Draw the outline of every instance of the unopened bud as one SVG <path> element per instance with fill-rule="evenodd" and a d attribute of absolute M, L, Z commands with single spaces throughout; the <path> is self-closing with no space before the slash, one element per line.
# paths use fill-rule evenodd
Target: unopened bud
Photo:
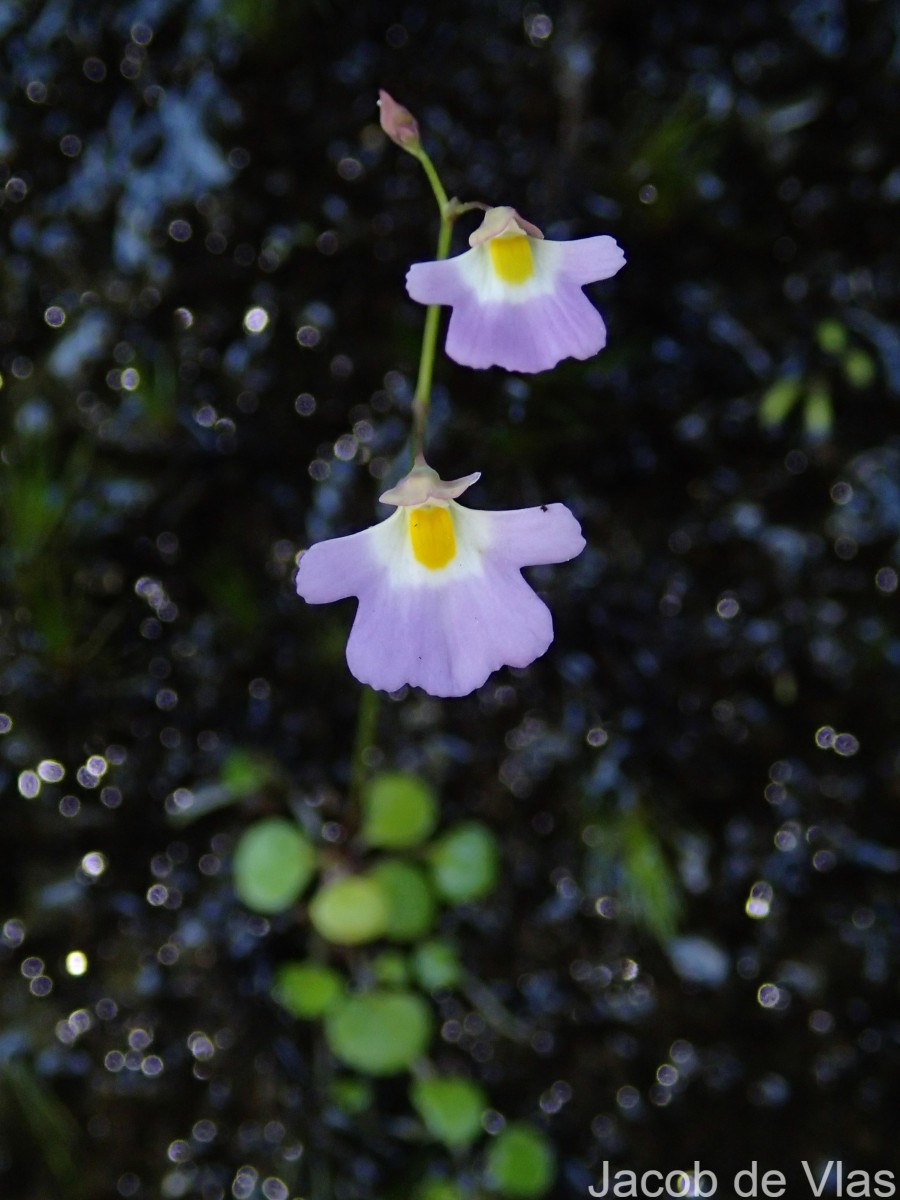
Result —
<path fill-rule="evenodd" d="M 418 150 L 420 143 L 419 127 L 415 118 L 406 108 L 396 102 L 383 88 L 379 93 L 379 113 L 381 127 L 390 139 L 400 147 L 414 154 Z"/>

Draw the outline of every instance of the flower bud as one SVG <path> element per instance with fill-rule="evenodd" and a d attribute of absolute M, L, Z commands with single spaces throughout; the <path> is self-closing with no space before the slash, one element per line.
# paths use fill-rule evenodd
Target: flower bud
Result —
<path fill-rule="evenodd" d="M 419 127 L 413 115 L 404 107 L 396 102 L 385 90 L 380 89 L 378 102 L 381 127 L 390 139 L 397 145 L 411 153 L 416 153 L 420 145 Z"/>

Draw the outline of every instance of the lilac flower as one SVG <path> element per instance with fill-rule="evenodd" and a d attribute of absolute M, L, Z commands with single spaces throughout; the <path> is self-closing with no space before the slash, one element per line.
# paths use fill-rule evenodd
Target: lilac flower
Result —
<path fill-rule="evenodd" d="M 413 264 L 407 275 L 406 286 L 411 298 L 424 304 L 450 305 L 453 309 L 446 341 L 446 353 L 460 364 L 481 369 L 496 365 L 511 371 L 531 373 L 548 369 L 564 358 L 586 359 L 597 353 L 606 344 L 606 328 L 602 318 L 581 290 L 586 284 L 613 276 L 625 263 L 624 253 L 612 237 L 604 235 L 567 242 L 546 241 L 538 228 L 523 219 L 510 206 L 488 209 L 481 226 L 469 237 L 471 250 L 448 260 Z"/>
<path fill-rule="evenodd" d="M 493 512 L 474 510 L 456 503 L 456 499 L 481 476 L 477 473 L 446 483 L 420 457 L 410 474 L 381 496 L 381 502 L 396 506 L 396 511 L 382 522 L 362 532 L 316 544 L 300 556 L 296 582 L 298 594 L 310 603 L 325 603 L 353 596 L 360 600 L 346 649 L 349 668 L 358 680 L 380 690 L 394 691 L 409 683 L 437 696 L 463 696 L 482 685 L 491 673 L 504 665 L 523 668 L 547 651 L 554 636 L 550 611 L 520 574 L 524 566 L 564 562 L 578 555 L 585 545 L 578 522 L 564 505 L 557 503 L 526 509 Z"/>

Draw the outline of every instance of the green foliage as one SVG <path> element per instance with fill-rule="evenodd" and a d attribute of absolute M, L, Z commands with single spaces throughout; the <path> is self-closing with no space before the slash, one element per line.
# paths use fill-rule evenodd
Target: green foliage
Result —
<path fill-rule="evenodd" d="M 334 1103 L 348 1115 L 355 1116 L 371 1108 L 374 1098 L 373 1088 L 369 1080 L 356 1076 L 344 1076 L 333 1080 L 330 1087 L 330 1095 Z"/>
<path fill-rule="evenodd" d="M 435 899 L 427 877 L 421 867 L 396 859 L 386 859 L 376 865 L 371 872 L 371 877 L 375 879 L 382 889 L 387 901 L 387 920 L 385 930 L 388 937 L 396 941 L 413 941 L 427 934 L 432 927 L 435 917 Z"/>
<path fill-rule="evenodd" d="M 225 757 L 222 763 L 220 775 L 222 784 L 235 798 L 243 798 L 254 794 L 271 782 L 277 770 L 277 765 L 270 759 L 254 751 L 235 746 Z"/>
<path fill-rule="evenodd" d="M 363 819 L 361 836 L 370 846 L 391 849 L 403 849 L 421 844 L 433 831 L 438 821 L 438 806 L 432 791 L 425 782 L 415 776 L 399 772 L 385 772 L 372 779 L 363 793 Z"/>
<path fill-rule="evenodd" d="M 857 348 L 852 348 L 843 356 L 842 365 L 845 376 L 851 386 L 861 389 L 869 386 L 873 383 L 876 376 L 876 367 L 871 357 L 864 350 Z"/>
<path fill-rule="evenodd" d="M 430 1007 L 421 996 L 408 990 L 396 989 L 377 989 L 368 993 L 350 996 L 325 1020 L 326 1039 L 333 1054 L 346 1065 L 364 1074 L 379 1076 L 395 1074 L 408 1068 L 424 1054 L 432 1036 L 433 1020 Z"/>
<path fill-rule="evenodd" d="M 489 1185 L 504 1196 L 521 1200 L 533 1200 L 544 1195 L 552 1186 L 556 1173 L 554 1153 L 548 1139 L 534 1127 L 523 1123 L 511 1123 L 503 1130 L 490 1145 L 486 1159 L 486 1173 Z"/>
<path fill-rule="evenodd" d="M 818 324 L 815 335 L 818 345 L 825 353 L 837 355 L 843 352 L 847 345 L 847 331 L 844 325 L 833 319 L 825 319 Z"/>
<path fill-rule="evenodd" d="M 388 950 L 377 955 L 372 964 L 372 973 L 378 983 L 389 986 L 401 987 L 406 985 L 409 981 L 409 973 L 405 956 L 400 951 Z"/>
<path fill-rule="evenodd" d="M 440 1179 L 428 1180 L 418 1188 L 414 1194 L 415 1200 L 464 1200 L 463 1193 L 457 1185 L 449 1181 Z"/>
<path fill-rule="evenodd" d="M 681 896 L 679 884 L 668 862 L 660 841 L 643 810 L 634 810 L 623 816 L 619 829 L 620 850 L 623 876 L 622 886 L 623 900 L 633 919 L 646 928 L 661 942 L 674 936 L 681 907 Z"/>
<path fill-rule="evenodd" d="M 410 1101 L 430 1134 L 449 1148 L 467 1148 L 482 1133 L 481 1118 L 487 1106 L 487 1098 L 479 1085 L 468 1079 L 460 1077 L 433 1077 L 415 1080 L 410 1089 Z"/>
<path fill-rule="evenodd" d="M 205 592 L 209 603 L 225 620 L 232 622 L 243 635 L 250 636 L 257 631 L 259 607 L 258 582 L 255 575 L 244 561 L 235 557 L 224 544 L 218 544 L 198 563 L 195 578 L 196 585 Z"/>
<path fill-rule="evenodd" d="M 300 828 L 288 819 L 274 817 L 260 820 L 243 832 L 235 848 L 232 865 L 233 883 L 238 899 L 249 908 L 257 912 L 270 914 L 283 911 L 292 905 L 310 882 L 315 870 L 315 854 L 312 846 Z"/>
<path fill-rule="evenodd" d="M 38 1072 L 23 1057 L 9 1057 L 0 1066 L 0 1082 L 12 1098 L 37 1152 L 56 1183 L 60 1200 L 82 1195 L 80 1183 L 81 1171 L 77 1159 L 81 1132 L 71 1112 L 58 1098 Z"/>
<path fill-rule="evenodd" d="M 496 884 L 498 869 L 498 850 L 496 840 L 488 828 L 479 822 L 471 821 L 456 826 L 435 842 L 428 852 L 428 859 L 436 889 L 443 898 L 453 903 L 463 903 L 479 899 L 488 894 Z"/>
<path fill-rule="evenodd" d="M 420 986 L 427 990 L 457 986 L 461 981 L 463 972 L 457 953 L 449 942 L 439 939 L 433 939 L 421 943 L 414 948 L 412 956 L 412 966 L 413 972 Z"/>
<path fill-rule="evenodd" d="M 338 945 L 356 945 L 379 938 L 386 932 L 389 910 L 385 891 L 376 879 L 368 875 L 344 876 L 325 884 L 312 899 L 309 909 L 310 920 L 318 933 L 327 940 Z"/>
<path fill-rule="evenodd" d="M 316 1019 L 333 1009 L 343 993 L 343 979 L 336 970 L 326 965 L 312 962 L 287 962 L 280 965 L 275 974 L 271 993 L 276 1001 L 295 1017 L 302 1019 Z"/>
<path fill-rule="evenodd" d="M 801 381 L 799 377 L 791 375 L 777 380 L 763 395 L 759 409 L 759 421 L 768 428 L 780 426 L 797 403 L 801 390 Z"/>
<path fill-rule="evenodd" d="M 804 423 L 807 434 L 812 438 L 819 439 L 828 437 L 832 430 L 834 418 L 830 391 L 823 381 L 817 380 L 812 384 L 804 404 Z"/>

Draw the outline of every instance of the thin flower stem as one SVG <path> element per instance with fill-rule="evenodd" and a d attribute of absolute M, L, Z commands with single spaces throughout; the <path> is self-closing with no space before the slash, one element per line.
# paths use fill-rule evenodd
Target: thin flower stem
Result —
<path fill-rule="evenodd" d="M 413 427 L 412 437 L 413 459 L 424 451 L 425 439 L 439 326 L 440 306 L 427 306 L 417 382 L 412 405 Z M 364 685 L 361 691 L 350 767 L 349 800 L 358 807 L 367 775 L 365 751 L 373 744 L 379 707 L 379 693 Z M 440 225 L 436 253 L 437 261 L 446 258 L 449 250 L 453 221 L 460 211 L 467 211 L 469 206 L 460 206 L 456 201 L 450 202 L 434 166 L 426 152 L 420 147 L 415 155 L 423 167 L 437 202 L 440 214 Z"/>
<path fill-rule="evenodd" d="M 431 391 L 440 316 L 440 305 L 429 305 L 426 312 L 417 382 L 412 405 L 413 424 L 412 441 L 413 459 L 424 452 L 428 416 L 430 407 Z M 439 261 L 447 257 L 453 223 L 442 215 L 435 257 Z"/>
<path fill-rule="evenodd" d="M 359 806 L 367 772 L 365 753 L 374 741 L 379 705 L 379 693 L 364 684 L 361 690 L 354 742 L 352 753 L 349 787 L 349 799 L 354 806 Z"/>
<path fill-rule="evenodd" d="M 412 439 L 413 462 L 424 451 L 440 314 L 440 306 L 433 305 L 427 307 L 417 382 L 412 405 L 413 424 Z M 448 254 L 456 203 L 449 200 L 432 161 L 425 150 L 419 147 L 416 157 L 424 169 L 438 206 L 440 217 L 440 226 L 435 257 L 437 261 L 443 260 Z"/>
<path fill-rule="evenodd" d="M 418 151 L 415 155 L 423 167 L 436 199 L 442 219 L 444 218 L 444 211 L 448 204 L 448 197 L 435 168 L 430 158 L 423 148 L 419 147 Z"/>

